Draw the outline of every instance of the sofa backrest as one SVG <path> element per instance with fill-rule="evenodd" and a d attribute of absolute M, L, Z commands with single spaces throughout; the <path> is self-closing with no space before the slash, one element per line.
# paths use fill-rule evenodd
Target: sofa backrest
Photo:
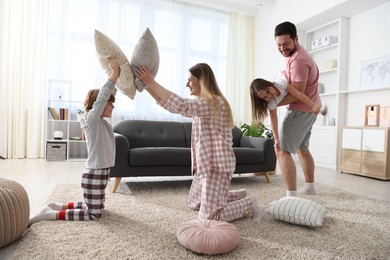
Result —
<path fill-rule="evenodd" d="M 117 123 L 113 128 L 114 132 L 122 135 L 126 137 L 129 142 L 130 148 L 147 147 L 187 147 L 187 140 L 184 128 L 183 123 L 179 122 L 169 121 L 162 121 L 140 120 L 125 120 Z"/>
<path fill-rule="evenodd" d="M 113 128 L 114 132 L 125 136 L 129 142 L 130 148 L 147 147 L 191 147 L 192 122 L 159 121 L 147 120 L 125 120 L 117 123 Z M 232 129 L 233 141 L 233 147 L 240 147 L 240 140 L 242 136 L 242 131 L 236 126 Z"/>

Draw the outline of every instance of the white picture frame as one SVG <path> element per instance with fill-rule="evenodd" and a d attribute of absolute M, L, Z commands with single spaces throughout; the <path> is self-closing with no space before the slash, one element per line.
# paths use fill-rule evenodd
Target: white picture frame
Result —
<path fill-rule="evenodd" d="M 368 89 L 383 88 L 390 87 L 390 55 L 386 56 L 368 60 L 362 62 L 361 72 L 360 89 Z"/>

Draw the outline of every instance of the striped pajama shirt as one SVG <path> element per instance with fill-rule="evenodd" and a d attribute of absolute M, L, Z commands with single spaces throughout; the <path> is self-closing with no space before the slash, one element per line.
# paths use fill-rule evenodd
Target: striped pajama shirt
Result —
<path fill-rule="evenodd" d="M 189 207 L 195 210 L 199 210 L 198 219 L 211 219 L 225 221 L 231 221 L 248 215 L 252 213 L 252 202 L 250 198 L 246 198 L 237 200 L 237 193 L 229 191 L 232 176 L 234 172 L 236 164 L 236 159 L 232 147 L 232 130 L 228 127 L 227 120 L 227 112 L 222 97 L 217 97 L 220 114 L 220 118 L 215 118 L 212 114 L 209 104 L 204 100 L 199 98 L 195 99 L 188 99 L 180 97 L 173 93 L 167 102 L 159 101 L 158 104 L 172 113 L 176 113 L 193 118 L 192 127 L 191 147 L 192 163 L 192 172 L 195 172 L 189 195 Z"/>

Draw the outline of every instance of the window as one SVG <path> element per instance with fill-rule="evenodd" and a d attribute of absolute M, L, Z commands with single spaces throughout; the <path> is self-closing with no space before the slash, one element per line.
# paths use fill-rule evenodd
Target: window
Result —
<path fill-rule="evenodd" d="M 130 60 L 133 48 L 144 30 L 149 27 L 156 39 L 159 46 L 160 58 L 160 65 L 156 80 L 166 88 L 184 97 L 189 97 L 189 92 L 185 86 L 189 68 L 195 64 L 201 62 L 207 63 L 212 67 L 222 91 L 224 93 L 229 17 L 226 13 L 177 1 L 149 0 L 87 0 L 83 1 L 71 0 L 50 1 L 48 53 L 48 80 L 70 80 L 72 85 L 71 99 L 82 101 L 90 88 L 99 88 L 105 83 L 107 76 L 100 66 L 96 55 L 94 41 L 94 29 L 99 30 L 115 41 Z M 136 93 L 134 101 L 118 92 L 113 116 L 112 123 L 125 119 L 180 120 L 189 120 L 177 115 L 173 115 L 156 105 L 154 99 L 145 91 Z"/>

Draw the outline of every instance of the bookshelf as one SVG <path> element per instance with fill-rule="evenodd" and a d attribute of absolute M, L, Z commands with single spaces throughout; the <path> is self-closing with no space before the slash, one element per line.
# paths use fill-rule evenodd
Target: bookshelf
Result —
<path fill-rule="evenodd" d="M 315 160 L 316 165 L 328 168 L 337 169 L 337 159 L 339 156 L 337 147 L 340 140 L 340 135 L 345 119 L 345 99 L 346 95 L 342 93 L 347 90 L 347 58 L 349 23 L 349 19 L 345 17 L 340 17 L 336 19 L 320 25 L 316 27 L 306 26 L 302 23 L 297 25 L 297 29 L 303 33 L 304 41 L 304 46 L 316 62 L 320 73 L 319 82 L 322 86 L 322 90 L 320 95 L 323 106 L 326 106 L 328 111 L 326 116 L 318 115 L 311 133 L 310 149 Z M 318 41 L 327 42 L 318 48 Z M 309 28 L 307 30 L 301 29 L 303 27 Z"/>
<path fill-rule="evenodd" d="M 86 144 L 82 132 L 78 118 L 78 111 L 84 111 L 83 101 L 72 99 L 72 85 L 70 81 L 60 80 L 49 80 L 48 85 L 47 103 L 46 132 L 46 161 L 55 161 L 74 160 L 78 161 L 87 159 L 87 153 Z"/>

